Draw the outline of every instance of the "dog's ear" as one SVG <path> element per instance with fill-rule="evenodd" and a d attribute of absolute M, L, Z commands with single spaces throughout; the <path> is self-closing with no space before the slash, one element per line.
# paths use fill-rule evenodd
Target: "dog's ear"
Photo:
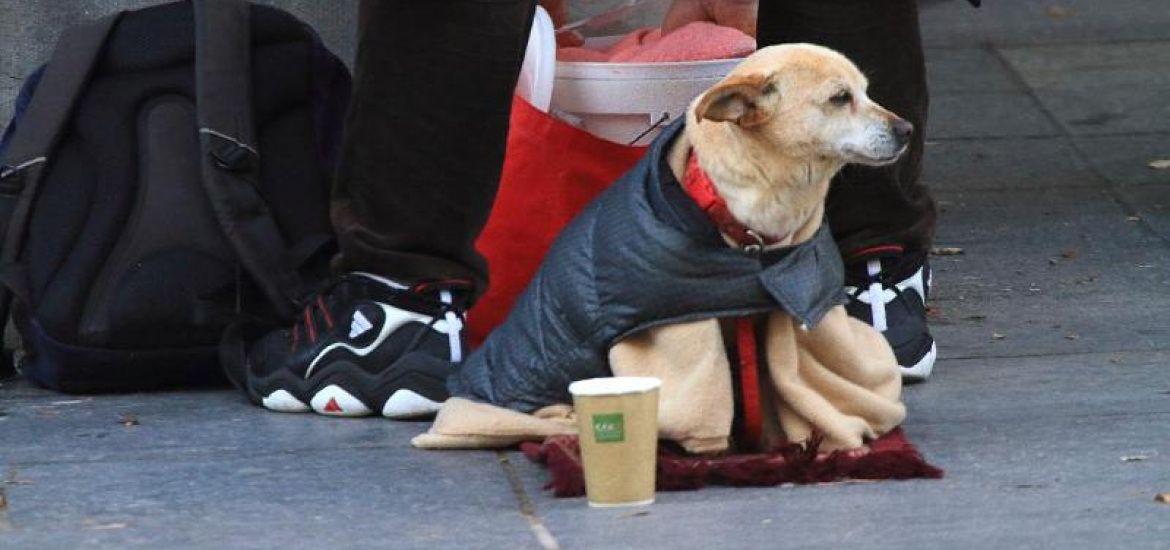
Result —
<path fill-rule="evenodd" d="M 773 103 L 767 96 L 778 93 L 776 85 L 764 74 L 737 75 L 730 77 L 706 92 L 697 104 L 695 111 L 697 119 L 733 122 L 744 128 L 754 127 L 767 122 L 774 113 Z"/>

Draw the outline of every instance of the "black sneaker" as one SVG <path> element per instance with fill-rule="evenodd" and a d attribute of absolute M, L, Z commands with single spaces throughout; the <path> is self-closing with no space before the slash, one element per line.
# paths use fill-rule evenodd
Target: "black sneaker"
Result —
<path fill-rule="evenodd" d="M 254 403 L 279 412 L 312 412 L 337 416 L 360 416 L 379 414 L 391 418 L 409 418 L 433 414 L 448 397 L 446 378 L 455 371 L 466 349 L 463 332 L 463 301 L 469 287 L 455 282 L 409 288 L 384 278 L 362 273 L 352 273 L 341 277 L 322 293 L 310 298 L 295 326 L 266 334 L 249 347 L 242 372 L 230 375 Z"/>
<path fill-rule="evenodd" d="M 905 382 L 922 382 L 931 374 L 937 355 L 937 346 L 928 329 L 925 303 L 929 296 L 930 272 L 928 263 L 924 261 L 910 276 L 896 282 L 890 274 L 910 271 L 898 256 L 864 258 L 853 271 L 859 271 L 864 265 L 864 273 L 850 273 L 850 282 L 857 286 L 845 286 L 851 300 L 845 305 L 849 315 L 872 325 L 884 335 L 894 351 Z"/>

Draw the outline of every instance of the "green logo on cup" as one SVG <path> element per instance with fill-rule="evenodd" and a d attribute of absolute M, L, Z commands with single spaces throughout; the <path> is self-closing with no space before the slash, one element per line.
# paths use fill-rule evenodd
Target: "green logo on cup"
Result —
<path fill-rule="evenodd" d="M 611 413 L 609 414 L 595 414 L 592 418 L 592 423 L 596 443 L 624 442 L 624 418 L 622 413 Z"/>

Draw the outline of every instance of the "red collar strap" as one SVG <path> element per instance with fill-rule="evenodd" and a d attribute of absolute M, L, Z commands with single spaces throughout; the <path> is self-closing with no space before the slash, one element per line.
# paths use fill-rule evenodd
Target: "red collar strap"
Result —
<path fill-rule="evenodd" d="M 735 320 L 737 369 L 740 392 L 739 396 L 740 414 L 737 437 L 740 441 L 741 448 L 754 448 L 762 442 L 763 422 L 760 389 L 760 360 L 754 319 L 748 315 Z M 698 163 L 697 156 L 692 152 L 689 157 L 682 185 L 686 192 L 722 232 L 733 240 L 745 251 L 757 253 L 765 246 L 778 242 L 752 230 L 737 220 L 730 211 L 725 200 L 719 196 L 710 178 Z"/>
<path fill-rule="evenodd" d="M 697 156 L 692 152 L 689 156 L 682 184 L 685 191 L 706 214 L 722 233 L 728 236 L 744 250 L 757 252 L 764 246 L 774 244 L 779 241 L 768 237 L 749 228 L 737 220 L 730 211 L 725 200 L 718 193 L 709 176 L 699 165 Z"/>

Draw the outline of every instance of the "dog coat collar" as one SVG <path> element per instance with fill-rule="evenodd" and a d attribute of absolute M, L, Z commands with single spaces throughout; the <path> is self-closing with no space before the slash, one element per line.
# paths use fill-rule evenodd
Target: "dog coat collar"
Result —
<path fill-rule="evenodd" d="M 718 193 L 710 177 L 700 166 L 696 155 L 692 152 L 689 156 L 682 184 L 684 189 L 722 233 L 728 236 L 742 249 L 749 252 L 757 253 L 765 246 L 777 243 L 778 239 L 767 237 L 749 228 L 737 220 L 730 211 L 726 202 Z"/>

